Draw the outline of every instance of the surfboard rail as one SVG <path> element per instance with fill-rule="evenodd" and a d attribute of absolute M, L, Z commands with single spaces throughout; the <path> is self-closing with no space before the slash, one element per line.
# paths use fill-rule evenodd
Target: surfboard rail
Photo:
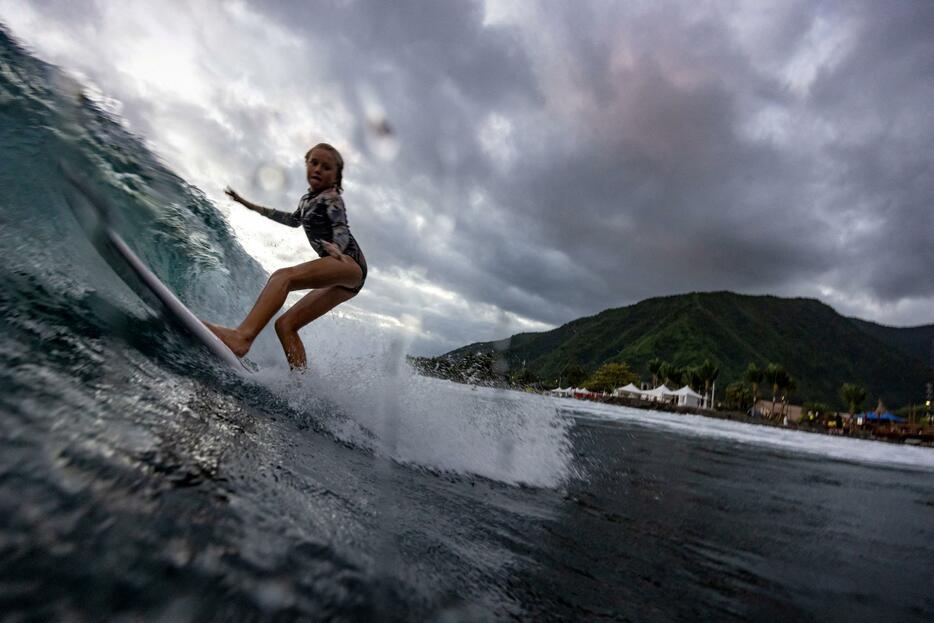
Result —
<path fill-rule="evenodd" d="M 239 373 L 252 373 L 251 369 L 239 358 L 184 305 L 177 297 L 132 250 L 110 224 L 111 219 L 106 202 L 72 172 L 63 162 L 59 164 L 65 178 L 91 210 L 83 210 L 72 202 L 72 197 L 66 196 L 66 201 L 95 248 L 128 286 L 149 304 L 157 306 L 170 319 L 220 360 Z"/>

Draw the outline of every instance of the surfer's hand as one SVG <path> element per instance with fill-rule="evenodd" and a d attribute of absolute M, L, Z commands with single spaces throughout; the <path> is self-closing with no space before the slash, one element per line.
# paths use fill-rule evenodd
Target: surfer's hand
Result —
<path fill-rule="evenodd" d="M 342 253 L 342 251 L 335 245 L 331 242 L 325 241 L 321 241 L 322 246 L 324 247 L 328 254 L 330 256 L 340 261 L 347 262 L 352 261 L 352 258 Z"/>
<path fill-rule="evenodd" d="M 224 193 L 230 198 L 235 201 L 242 204 L 243 200 L 241 196 L 234 190 L 229 186 L 224 189 Z"/>

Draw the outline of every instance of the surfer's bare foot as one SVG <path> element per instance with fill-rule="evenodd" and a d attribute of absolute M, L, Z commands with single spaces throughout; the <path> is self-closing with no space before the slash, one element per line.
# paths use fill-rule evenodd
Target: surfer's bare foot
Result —
<path fill-rule="evenodd" d="M 238 357 L 242 357 L 246 355 L 249 350 L 251 345 L 251 341 L 242 336 L 237 330 L 224 327 L 206 321 L 202 321 L 204 325 L 208 328 Z"/>

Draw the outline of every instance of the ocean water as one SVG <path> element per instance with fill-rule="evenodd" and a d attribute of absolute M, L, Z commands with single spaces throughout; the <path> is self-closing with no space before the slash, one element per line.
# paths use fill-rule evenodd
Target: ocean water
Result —
<path fill-rule="evenodd" d="M 310 375 L 289 375 L 277 343 L 266 333 L 250 355 L 261 371 L 246 382 L 201 352 L 127 287 L 93 249 L 71 213 L 59 162 L 81 174 L 116 210 L 115 228 L 195 313 L 218 322 L 238 321 L 267 277 L 241 247 L 215 206 L 157 159 L 136 136 L 82 95 L 81 85 L 21 49 L 0 33 L 0 518 L 0 621 L 585 620 L 662 621 L 682 620 L 927 621 L 934 618 L 934 463 L 932 450 L 840 439 L 688 416 L 678 416 L 457 385 L 416 376 L 404 363 L 405 345 L 361 323 L 334 315 L 313 323 L 303 335 L 315 354 Z"/>

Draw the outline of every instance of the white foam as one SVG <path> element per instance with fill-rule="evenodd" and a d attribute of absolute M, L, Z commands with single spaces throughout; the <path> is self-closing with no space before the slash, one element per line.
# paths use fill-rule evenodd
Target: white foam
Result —
<path fill-rule="evenodd" d="M 419 376 L 404 361 L 405 346 L 396 336 L 350 319 L 328 316 L 318 319 L 301 333 L 309 357 L 309 373 L 302 375 L 288 373 L 281 350 L 277 354 L 278 363 L 264 367 L 258 379 L 296 408 L 310 413 L 340 439 L 371 448 L 379 454 L 406 463 L 451 472 L 477 475 L 507 483 L 555 488 L 572 475 L 572 457 L 568 432 L 571 419 L 558 413 L 553 402 L 547 398 L 515 392 L 467 386 Z"/>
<path fill-rule="evenodd" d="M 635 425 L 668 430 L 678 434 L 727 439 L 740 443 L 769 447 L 854 462 L 924 470 L 934 470 L 934 449 L 893 444 L 870 440 L 815 434 L 807 432 L 685 414 L 677 414 L 568 399 L 553 399 L 560 410 L 608 420 L 623 421 Z"/>

